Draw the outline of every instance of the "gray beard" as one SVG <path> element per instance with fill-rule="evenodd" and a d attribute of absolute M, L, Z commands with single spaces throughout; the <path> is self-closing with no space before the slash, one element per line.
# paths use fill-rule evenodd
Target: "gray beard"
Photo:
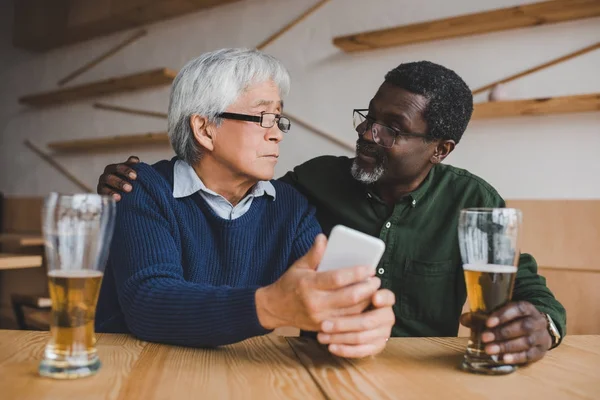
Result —
<path fill-rule="evenodd" d="M 377 164 L 373 171 L 369 172 L 364 170 L 360 167 L 355 159 L 351 167 L 351 173 L 354 178 L 360 182 L 366 184 L 371 184 L 377 182 L 384 174 L 385 170 L 382 164 Z"/>

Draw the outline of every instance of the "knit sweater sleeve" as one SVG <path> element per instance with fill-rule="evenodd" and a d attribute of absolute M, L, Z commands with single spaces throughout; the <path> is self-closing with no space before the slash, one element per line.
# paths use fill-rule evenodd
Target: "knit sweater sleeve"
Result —
<path fill-rule="evenodd" d="M 256 311 L 255 294 L 258 287 L 235 288 L 187 282 L 184 277 L 184 269 L 181 263 L 181 249 L 178 243 L 177 231 L 174 217 L 169 208 L 168 197 L 154 186 L 140 180 L 130 195 L 124 196 L 118 207 L 116 225 L 110 253 L 118 299 L 128 327 L 133 334 L 143 340 L 179 345 L 202 347 L 210 347 L 229 344 L 269 332 L 259 324 Z M 149 170 L 139 176 L 148 175 Z"/>
<path fill-rule="evenodd" d="M 296 231 L 292 248 L 289 265 L 291 265 L 298 259 L 305 255 L 312 246 L 317 235 L 322 232 L 321 228 L 315 216 L 315 208 L 308 203 L 308 201 L 302 198 L 304 205 L 303 204 L 304 211 L 302 214 L 300 222 Z"/>

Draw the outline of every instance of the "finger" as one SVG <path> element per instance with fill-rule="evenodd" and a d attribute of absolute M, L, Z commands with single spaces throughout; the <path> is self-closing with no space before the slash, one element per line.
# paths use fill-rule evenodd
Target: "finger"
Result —
<path fill-rule="evenodd" d="M 538 331 L 545 331 L 547 323 L 544 317 L 537 318 L 529 316 L 524 318 L 513 320 L 505 324 L 499 326 L 494 329 L 482 332 L 482 341 L 485 343 L 498 342 L 529 335 L 533 332 Z"/>
<path fill-rule="evenodd" d="M 382 339 L 384 340 L 390 337 L 391 327 L 382 327 L 371 330 L 358 332 L 341 333 L 337 334 L 331 334 L 320 332 L 317 336 L 318 341 L 322 344 L 350 344 L 355 345 L 372 343 Z"/>
<path fill-rule="evenodd" d="M 370 298 L 368 299 L 356 304 L 349 307 L 333 309 L 331 315 L 327 318 L 337 318 L 347 316 L 360 314 L 366 310 L 371 306 L 371 302 Z"/>
<path fill-rule="evenodd" d="M 109 189 L 119 191 L 130 192 L 132 189 L 132 185 L 127 181 L 123 179 L 116 175 L 111 175 L 103 174 L 100 178 L 99 184 L 108 188 Z"/>
<path fill-rule="evenodd" d="M 395 317 L 391 308 L 379 308 L 358 315 L 342 317 L 330 320 L 323 321 L 320 330 L 325 333 L 338 333 L 363 331 L 375 329 L 380 327 L 391 326 L 395 323 Z"/>
<path fill-rule="evenodd" d="M 375 308 L 379 308 L 392 307 L 395 303 L 396 299 L 394 293 L 387 289 L 380 289 L 374 294 L 372 299 L 372 303 Z"/>
<path fill-rule="evenodd" d="M 385 348 L 386 340 L 381 340 L 383 341 L 376 343 L 372 344 L 354 345 L 334 344 L 328 345 L 328 350 L 333 354 L 340 357 L 349 358 L 361 358 L 377 354 L 381 352 Z"/>
<path fill-rule="evenodd" d="M 504 324 L 514 319 L 520 318 L 537 313 L 539 313 L 535 307 L 531 303 L 523 301 L 509 303 L 503 307 L 499 310 L 491 314 L 486 323 L 486 327 L 492 328 L 496 326 Z"/>
<path fill-rule="evenodd" d="M 366 301 L 370 302 L 371 298 L 379 288 L 381 284 L 381 280 L 377 277 L 372 277 L 361 282 L 332 291 L 328 291 L 327 299 L 324 305 L 327 309 L 336 309 L 350 307 L 362 303 Z"/>
<path fill-rule="evenodd" d="M 342 269 L 317 273 L 316 280 L 316 285 L 318 289 L 325 290 L 333 290 L 364 281 L 369 278 L 374 276 L 375 271 L 371 268 L 364 266 L 355 266 L 357 267 L 345 268 Z"/>
<path fill-rule="evenodd" d="M 140 162 L 140 161 L 139 157 L 132 155 L 127 159 L 126 163 L 132 164 L 136 164 Z"/>
<path fill-rule="evenodd" d="M 137 178 L 137 174 L 136 171 L 131 168 L 126 164 L 118 164 L 115 168 L 117 174 L 123 176 L 121 177 L 126 177 L 129 179 L 135 180 Z"/>
<path fill-rule="evenodd" d="M 503 355 L 502 360 L 504 363 L 511 364 L 525 364 L 533 362 L 540 360 L 544 356 L 546 352 L 541 347 L 537 346 L 529 349 L 529 350 L 517 353 L 505 354 Z"/>
<path fill-rule="evenodd" d="M 513 339 L 504 341 L 494 342 L 485 346 L 486 353 L 491 355 L 500 354 L 519 353 L 527 350 L 533 347 L 542 346 L 545 331 L 537 331 L 530 334 Z"/>
<path fill-rule="evenodd" d="M 472 314 L 469 312 L 468 312 L 461 315 L 459 320 L 462 325 L 468 328 L 471 328 L 472 320 Z"/>
<path fill-rule="evenodd" d="M 327 244 L 327 239 L 325 235 L 319 233 L 316 237 L 312 246 L 306 254 L 299 260 L 297 264 L 299 268 L 305 268 L 315 270 L 318 266 L 323 256 L 324 251 Z"/>

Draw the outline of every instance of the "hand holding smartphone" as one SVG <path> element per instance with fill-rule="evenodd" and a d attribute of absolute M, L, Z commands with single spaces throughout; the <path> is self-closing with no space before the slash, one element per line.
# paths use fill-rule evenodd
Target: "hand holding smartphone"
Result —
<path fill-rule="evenodd" d="M 362 265 L 368 266 L 375 270 L 385 250 L 385 243 L 380 239 L 342 225 L 336 225 L 331 232 L 325 252 L 317 270 L 319 272 L 334 270 Z"/>

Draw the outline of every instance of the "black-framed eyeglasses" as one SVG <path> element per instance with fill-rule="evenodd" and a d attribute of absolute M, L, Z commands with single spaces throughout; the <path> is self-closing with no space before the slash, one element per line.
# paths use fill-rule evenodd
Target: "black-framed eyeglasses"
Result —
<path fill-rule="evenodd" d="M 397 136 L 410 138 L 411 137 L 426 138 L 430 135 L 419 133 L 407 133 L 380 123 L 366 114 L 370 110 L 366 109 L 354 109 L 353 111 L 354 127 L 359 136 L 363 136 L 368 129 L 371 129 L 374 142 L 383 147 L 390 148 L 394 146 Z"/>
<path fill-rule="evenodd" d="M 289 119 L 279 114 L 262 112 L 260 116 L 244 114 L 224 112 L 217 115 L 217 117 L 226 119 L 244 121 L 255 122 L 259 123 L 261 127 L 266 128 L 272 128 L 276 123 L 278 127 L 282 132 L 287 133 L 291 127 L 291 124 Z"/>

